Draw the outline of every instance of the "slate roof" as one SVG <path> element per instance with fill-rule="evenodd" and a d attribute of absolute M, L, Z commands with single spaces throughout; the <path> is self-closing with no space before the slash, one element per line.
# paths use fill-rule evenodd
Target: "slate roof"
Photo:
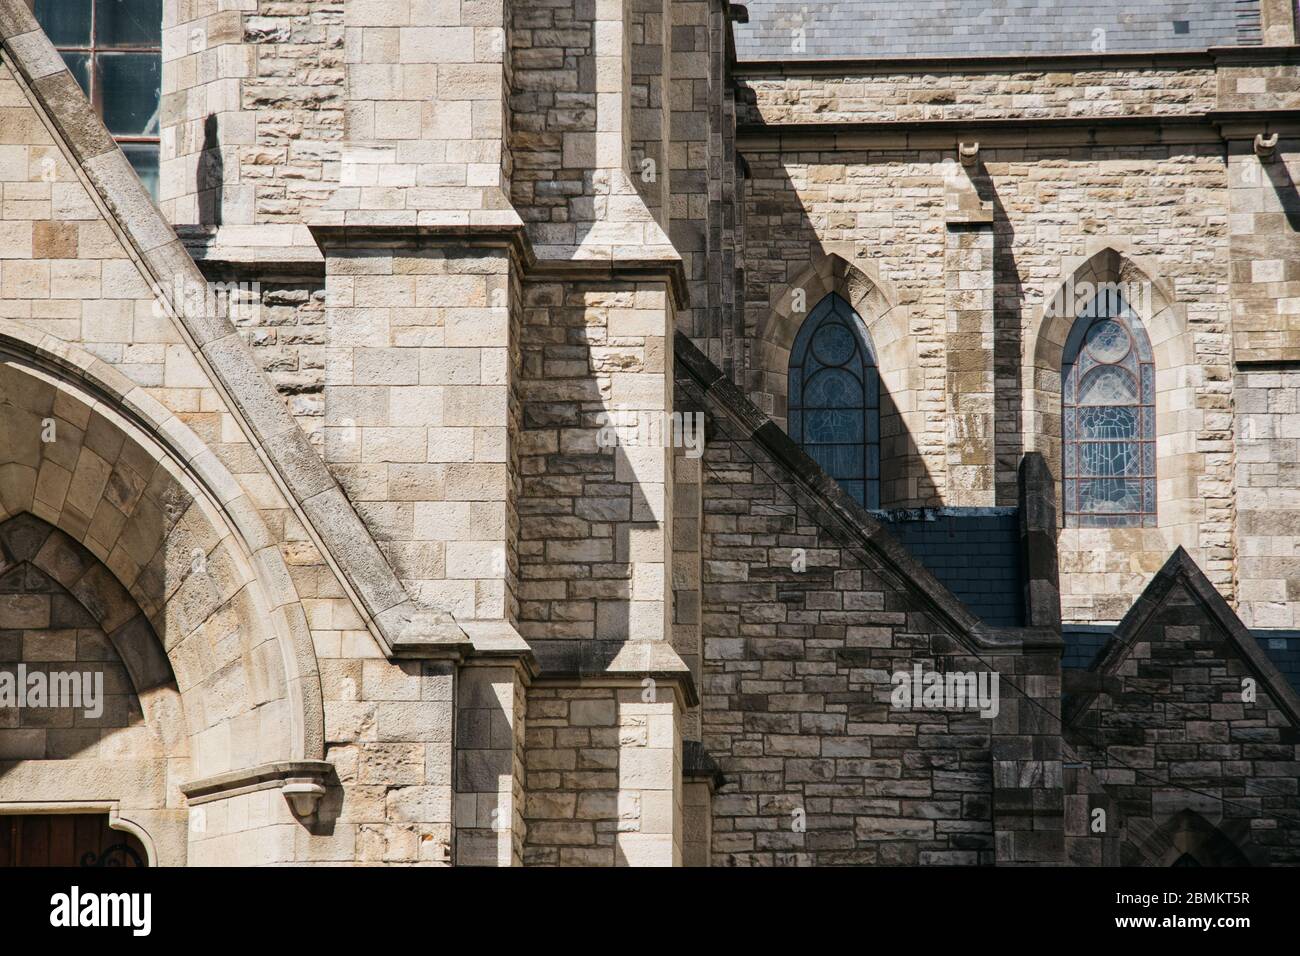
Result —
<path fill-rule="evenodd" d="M 925 567 L 988 625 L 1015 627 L 1024 625 L 1023 573 L 1021 564 L 1018 512 L 1016 508 L 944 508 L 889 512 L 872 512 Z"/>
<path fill-rule="evenodd" d="M 1095 30 L 1104 30 L 1105 52 L 1202 49 L 1213 46 L 1259 45 L 1260 41 L 1259 0 L 979 0 L 748 0 L 749 24 L 735 24 L 735 47 L 740 60 L 896 57 L 933 57 L 1094 52 Z M 794 30 L 803 28 L 805 44 L 803 51 L 794 50 Z"/>

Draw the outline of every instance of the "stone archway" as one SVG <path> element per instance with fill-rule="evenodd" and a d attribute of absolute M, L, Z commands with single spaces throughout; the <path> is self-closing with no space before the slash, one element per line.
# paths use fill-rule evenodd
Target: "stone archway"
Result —
<path fill-rule="evenodd" d="M 1061 574 L 1062 611 L 1065 621 L 1117 622 L 1174 549 L 1182 546 L 1205 568 L 1215 570 L 1202 543 L 1202 530 L 1210 521 L 1202 485 L 1209 474 L 1212 462 L 1198 447 L 1207 414 L 1200 398 L 1213 388 L 1206 388 L 1207 371 L 1197 356 L 1195 341 L 1188 326 L 1186 308 L 1149 258 L 1130 254 L 1122 241 L 1106 241 L 1087 256 L 1067 262 L 1050 293 L 1031 315 L 1023 368 L 1026 450 L 1042 452 L 1055 481 L 1058 502 L 1057 515 L 1061 514 L 1061 465 L 1062 443 L 1061 382 L 1062 361 L 1075 318 L 1075 291 L 1119 287 L 1141 321 L 1153 349 L 1156 381 L 1157 515 L 1155 527 L 1062 528 L 1058 546 Z M 1211 578 L 1224 594 L 1231 594 L 1231 577 L 1215 572 Z"/>
<path fill-rule="evenodd" d="M 182 705 L 177 720 L 185 747 L 183 755 L 169 755 L 162 769 L 140 774 L 123 792 L 148 791 L 147 799 L 184 812 L 185 805 L 227 799 L 224 795 L 277 788 L 294 799 L 268 805 L 273 824 L 293 823 L 303 795 L 322 793 L 324 722 L 318 670 L 307 619 L 277 545 L 249 494 L 218 460 L 214 446 L 200 439 L 181 420 L 112 369 L 70 345 L 32 334 L 17 323 L 0 322 L 0 432 L 10 439 L 0 446 L 0 522 L 19 520 L 13 527 L 30 531 L 33 515 L 77 547 L 59 548 L 65 560 L 51 562 L 51 579 L 78 589 L 77 599 L 102 612 L 108 634 L 126 626 L 123 660 L 145 646 L 142 635 L 151 630 L 161 654 L 132 661 L 142 675 L 168 664 Z M 120 798 L 93 767 L 62 767 L 58 800 L 120 804 L 135 820 L 137 800 Z M 40 791 L 41 761 L 28 760 L 10 769 L 30 793 Z M 257 831 L 249 830 L 233 857 L 259 859 Z M 219 839 L 222 833 L 189 827 L 190 856 L 198 839 Z"/>
<path fill-rule="evenodd" d="M 782 428 L 787 428 L 787 377 L 791 350 L 803 322 L 821 300 L 833 292 L 848 302 L 865 325 L 876 356 L 880 377 L 881 479 L 881 507 L 936 505 L 936 485 L 914 439 L 926 427 L 918 406 L 924 385 L 916 341 L 909 328 L 910 309 L 898 304 L 898 294 L 867 260 L 850 261 L 835 252 L 821 254 L 797 277 L 774 292 L 769 307 L 755 330 L 752 361 L 753 377 L 747 385 L 747 396 Z"/>

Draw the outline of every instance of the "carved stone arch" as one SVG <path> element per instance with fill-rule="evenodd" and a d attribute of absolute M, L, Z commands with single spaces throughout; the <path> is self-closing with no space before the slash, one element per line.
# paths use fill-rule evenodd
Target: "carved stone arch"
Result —
<path fill-rule="evenodd" d="M 880 376 L 881 480 L 881 507 L 926 504 L 933 487 L 914 438 L 925 428 L 918 404 L 924 384 L 916 337 L 910 333 L 910 308 L 899 304 L 898 291 L 865 258 L 851 261 L 833 250 L 823 253 L 786 285 L 776 287 L 768 308 L 758 322 L 753 341 L 752 374 L 747 390 L 749 397 L 783 429 L 788 428 L 787 379 L 791 349 L 804 321 L 825 296 L 835 293 L 849 303 L 865 325 Z"/>
<path fill-rule="evenodd" d="M 275 761 L 318 760 L 323 756 L 324 726 L 319 674 L 306 616 L 280 552 L 250 497 L 211 450 L 188 426 L 119 372 L 75 346 L 4 319 L 0 322 L 0 429 L 16 438 L 0 449 L 0 520 L 28 511 L 61 530 L 99 560 L 143 612 L 161 642 L 186 705 L 192 777 L 209 777 Z M 53 422 L 57 440 L 41 441 L 42 427 Z"/>
<path fill-rule="evenodd" d="M 1030 313 L 1022 371 L 1025 451 L 1041 451 L 1054 477 L 1061 516 L 1062 362 L 1076 320 L 1073 296 L 1085 282 L 1095 289 L 1105 283 L 1116 283 L 1122 291 L 1138 289 L 1139 294 L 1124 296 L 1139 319 L 1153 349 L 1156 389 L 1157 518 L 1155 527 L 1064 529 L 1059 543 L 1063 594 L 1087 595 L 1088 608 L 1063 607 L 1064 620 L 1118 621 L 1170 552 L 1181 546 L 1204 564 L 1200 536 L 1206 506 L 1198 482 L 1208 466 L 1196 440 L 1204 412 L 1197 406 L 1196 393 L 1207 373 L 1196 357 L 1195 343 L 1188 327 L 1186 305 L 1178 300 L 1155 259 L 1133 253 L 1127 241 L 1107 238 L 1094 240 L 1086 255 L 1065 262 L 1058 278 L 1046 286 L 1044 298 Z M 1072 574 L 1096 574 L 1120 584 L 1107 590 L 1101 586 L 1102 577 L 1090 581 L 1068 580 Z"/>

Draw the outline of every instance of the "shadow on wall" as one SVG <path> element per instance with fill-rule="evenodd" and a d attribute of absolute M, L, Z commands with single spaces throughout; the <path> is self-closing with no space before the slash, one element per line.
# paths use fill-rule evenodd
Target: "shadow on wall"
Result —
<path fill-rule="evenodd" d="M 852 228 L 857 212 L 819 212 L 805 203 L 784 165 L 768 155 L 749 157 L 754 176 L 746 182 L 744 258 L 746 339 L 751 346 L 735 359 L 737 382 L 749 398 L 783 428 L 788 428 L 789 370 L 791 350 L 801 327 L 824 297 L 834 292 L 847 301 L 866 327 L 879 369 L 880 449 L 880 508 L 938 506 L 941 492 L 915 437 L 927 414 L 943 411 L 922 408 L 926 384 L 919 343 L 910 324 L 915 292 L 905 285 L 892 283 L 879 269 L 881 259 L 866 255 L 876 251 L 864 243 L 823 241 L 821 233 Z"/>
<path fill-rule="evenodd" d="M 213 114 L 206 117 L 204 124 L 204 140 L 196 171 L 196 189 L 199 205 L 199 225 L 220 227 L 223 219 L 224 178 L 225 170 L 219 135 L 219 119 Z"/>

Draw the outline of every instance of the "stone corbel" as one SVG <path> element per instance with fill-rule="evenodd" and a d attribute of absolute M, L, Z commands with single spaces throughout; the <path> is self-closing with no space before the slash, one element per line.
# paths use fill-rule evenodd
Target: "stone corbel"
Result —
<path fill-rule="evenodd" d="M 959 142 L 959 156 L 962 167 L 971 168 L 976 166 L 978 162 L 979 152 L 980 146 L 979 142 Z"/>
<path fill-rule="evenodd" d="M 1276 149 L 1279 139 L 1279 134 L 1275 132 L 1270 136 L 1266 136 L 1261 133 L 1255 135 L 1253 143 L 1255 153 L 1262 161 L 1269 162 L 1273 160 L 1276 154 Z"/>
<path fill-rule="evenodd" d="M 278 761 L 196 780 L 182 785 L 180 789 L 192 807 L 246 793 L 267 789 L 280 789 L 296 818 L 309 823 L 315 816 L 321 797 L 325 794 L 327 780 L 333 772 L 333 765 L 327 761 L 307 760 Z"/>

